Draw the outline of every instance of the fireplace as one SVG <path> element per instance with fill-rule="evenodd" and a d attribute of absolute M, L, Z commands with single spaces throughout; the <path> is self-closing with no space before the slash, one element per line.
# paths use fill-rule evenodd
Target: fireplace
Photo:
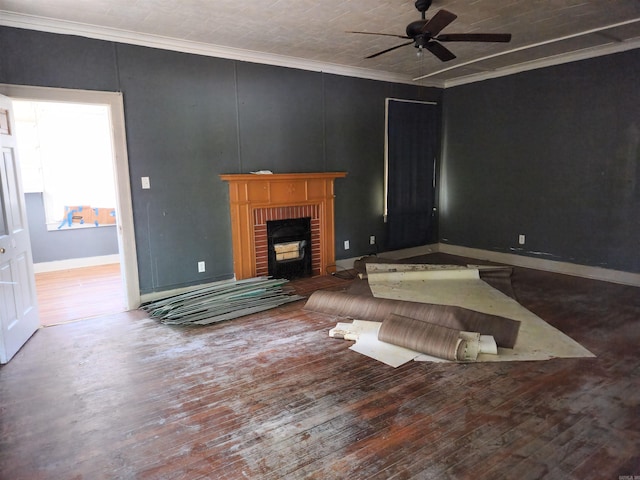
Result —
<path fill-rule="evenodd" d="M 311 266 L 311 275 L 324 275 L 335 262 L 334 213 L 334 195 L 333 184 L 335 179 L 345 177 L 347 172 L 327 172 L 325 173 L 261 174 L 236 174 L 220 175 L 221 179 L 229 183 L 230 208 L 233 249 L 234 271 L 236 279 L 240 279 L 270 275 L 268 263 L 268 241 L 267 223 L 273 221 L 309 218 L 310 224 L 310 239 L 295 240 L 308 242 L 302 246 L 309 255 Z M 284 246 L 280 249 L 281 259 L 288 255 L 293 256 L 296 247 Z"/>
<path fill-rule="evenodd" d="M 322 250 L 321 246 L 322 240 L 320 214 L 320 205 L 307 205 L 280 207 L 257 208 L 253 209 L 253 243 L 254 249 L 253 254 L 255 261 L 255 276 L 274 276 L 269 264 L 269 243 L 268 226 L 273 222 L 288 222 L 308 218 L 310 225 L 310 242 L 305 247 L 311 258 L 311 275 L 321 275 L 323 266 L 321 266 Z M 309 240 L 305 238 L 299 240 Z"/>
<path fill-rule="evenodd" d="M 312 276 L 311 219 L 311 217 L 302 218 L 267 221 L 268 252 L 268 274 L 273 277 L 291 279 Z"/>

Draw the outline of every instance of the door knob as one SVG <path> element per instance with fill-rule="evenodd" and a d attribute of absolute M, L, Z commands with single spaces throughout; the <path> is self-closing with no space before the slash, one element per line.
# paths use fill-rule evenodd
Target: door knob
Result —
<path fill-rule="evenodd" d="M 0 254 L 4 254 L 6 250 L 4 248 L 0 247 Z"/>

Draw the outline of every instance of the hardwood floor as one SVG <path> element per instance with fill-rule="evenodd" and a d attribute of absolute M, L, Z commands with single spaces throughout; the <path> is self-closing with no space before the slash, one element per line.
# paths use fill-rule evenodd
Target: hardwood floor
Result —
<path fill-rule="evenodd" d="M 8 479 L 432 479 L 613 479 L 640 474 L 640 289 L 631 287 L 516 268 L 512 284 L 521 303 L 595 353 L 597 358 L 561 359 L 539 362 L 463 364 L 409 363 L 395 369 L 348 350 L 350 342 L 327 338 L 337 319 L 303 310 L 303 301 L 258 314 L 202 328 L 173 328 L 156 323 L 139 310 L 40 329 L 10 363 L 0 368 L 0 477 Z M 351 281 L 330 277 L 292 282 L 300 291 L 311 292 L 315 287 L 345 289 Z M 460 259 L 441 255 L 435 258 L 453 263 Z"/>
<path fill-rule="evenodd" d="M 41 273 L 36 274 L 36 288 L 40 313 L 41 325 L 48 326 L 66 322 L 125 311 L 126 307 L 126 299 L 119 264 L 110 264 Z"/>

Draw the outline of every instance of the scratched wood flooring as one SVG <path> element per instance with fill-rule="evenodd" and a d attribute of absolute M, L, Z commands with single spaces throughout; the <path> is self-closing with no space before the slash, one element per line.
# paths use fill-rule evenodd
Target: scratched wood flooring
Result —
<path fill-rule="evenodd" d="M 400 479 L 617 479 L 640 474 L 640 289 L 631 287 L 517 268 L 512 279 L 515 292 L 524 305 L 598 355 L 594 358 L 505 363 L 459 364 L 410 363 L 395 369 L 348 350 L 349 342 L 327 338 L 327 330 L 335 325 L 335 318 L 303 311 L 303 301 L 262 313 L 203 328 L 172 328 L 157 323 L 138 310 L 40 329 L 8 365 L 0 367 L 0 479 Z M 300 291 L 309 292 L 316 288 L 347 288 L 351 281 L 330 277 L 292 282 Z M 436 254 L 433 259 L 453 264 L 461 259 Z"/>

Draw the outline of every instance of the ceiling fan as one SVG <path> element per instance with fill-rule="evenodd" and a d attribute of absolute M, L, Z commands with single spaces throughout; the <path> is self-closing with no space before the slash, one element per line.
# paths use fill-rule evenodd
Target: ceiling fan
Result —
<path fill-rule="evenodd" d="M 512 34 L 492 33 L 463 33 L 439 34 L 442 30 L 456 19 L 457 15 L 443 9 L 439 10 L 429 21 L 425 17 L 425 13 L 432 4 L 432 0 L 416 0 L 415 5 L 416 9 L 421 12 L 421 20 L 411 22 L 406 28 L 406 35 L 400 35 L 381 33 L 352 31 L 347 33 L 391 36 L 404 39 L 411 39 L 410 42 L 403 43 L 368 56 L 364 58 L 373 58 L 396 49 L 413 44 L 418 50 L 418 55 L 421 55 L 423 49 L 427 49 L 443 62 L 452 60 L 457 57 L 439 42 L 509 42 Z"/>

